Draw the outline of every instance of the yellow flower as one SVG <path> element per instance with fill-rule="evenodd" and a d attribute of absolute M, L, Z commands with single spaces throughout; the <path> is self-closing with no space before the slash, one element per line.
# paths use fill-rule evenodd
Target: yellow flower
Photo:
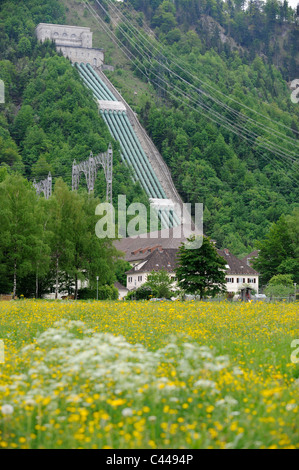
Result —
<path fill-rule="evenodd" d="M 212 413 L 214 409 L 214 407 L 215 406 L 211 405 L 207 407 L 206 410 L 207 413 Z"/>

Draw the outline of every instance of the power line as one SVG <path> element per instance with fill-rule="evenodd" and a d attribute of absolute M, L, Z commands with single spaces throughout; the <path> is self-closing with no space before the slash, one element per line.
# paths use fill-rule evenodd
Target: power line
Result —
<path fill-rule="evenodd" d="M 178 62 L 176 57 L 172 53 L 168 51 L 168 53 L 172 58 L 172 62 L 179 67 L 182 71 L 201 83 L 222 96 L 229 99 L 237 104 L 262 117 L 279 126 L 283 127 L 287 130 L 293 133 L 299 134 L 297 131 L 264 115 L 231 97 L 226 95 L 219 90 L 212 86 L 208 83 L 203 81 L 199 77 L 192 74 L 187 68 L 187 64 L 182 62 L 184 67 L 183 69 Z M 137 34 L 143 38 L 143 40 L 149 44 L 151 49 L 153 48 L 161 55 L 162 44 L 158 40 L 153 32 L 155 42 L 160 46 L 160 49 L 157 49 L 152 42 L 137 29 L 117 7 L 111 0 L 107 0 L 108 4 L 114 9 L 114 12 L 117 12 L 131 28 L 137 32 Z M 236 113 L 246 119 L 250 119 L 249 117 L 238 112 L 226 105 L 232 112 Z M 272 132 L 278 132 L 281 136 L 286 137 L 285 135 L 274 129 L 268 127 L 261 124 L 263 126 L 268 129 Z M 287 138 L 297 143 L 295 139 L 287 136 Z M 96 0 L 97 4 L 103 9 L 103 6 Z M 163 57 L 167 60 L 169 59 L 166 56 Z M 199 91 L 203 94 L 203 89 Z M 215 99 L 211 96 L 208 96 L 212 99 Z M 192 86 L 192 83 L 187 82 Z M 105 10 L 106 14 L 108 12 Z M 221 103 L 224 105 L 226 103 Z"/>
<path fill-rule="evenodd" d="M 293 158 L 293 155 L 286 155 L 281 152 L 281 147 L 274 144 L 273 143 L 266 140 L 267 145 L 264 145 L 266 149 L 272 151 L 272 153 L 278 153 L 278 155 Z M 130 42 L 130 39 L 124 30 L 120 27 L 119 28 L 127 38 Z M 103 6 L 99 4 L 105 13 L 108 15 L 109 13 Z M 136 51 L 140 53 L 136 44 L 132 47 L 134 47 Z M 155 74 L 151 70 L 151 74 L 154 74 L 159 80 L 163 80 Z M 168 67 L 167 69 L 171 74 L 172 72 Z M 181 80 L 185 81 L 189 86 L 189 82 L 187 82 L 183 79 Z M 221 120 L 225 119 L 223 118 L 225 117 L 221 116 Z M 229 125 L 237 125 L 235 124 L 229 123 L 231 124 Z M 250 133 L 250 131 L 245 130 L 245 131 Z M 244 127 L 242 127 L 242 132 L 244 129 Z M 257 138 L 261 136 L 256 135 Z M 170 86 L 174 86 L 171 83 Z M 124 46 L 122 42 L 123 47 L 127 47 L 125 46 Z M 138 59 L 139 58 L 135 58 L 135 60 Z M 162 65 L 165 67 L 164 63 Z M 147 53 L 146 55 L 149 57 Z M 148 76 L 147 74 L 147 78 L 149 78 Z M 189 97 L 190 99 L 190 95 L 188 95 Z M 208 110 L 211 112 L 213 111 Z M 228 120 L 225 121 L 228 122 Z M 143 50 L 142 53 L 144 52 Z M 130 57 L 129 58 L 131 61 Z M 270 144 L 270 149 L 269 147 Z"/>
<path fill-rule="evenodd" d="M 107 26 L 107 25 L 101 18 L 92 8 L 87 2 L 85 2 L 90 12 L 98 22 L 102 24 L 102 25 L 109 36 L 122 50 L 125 49 L 124 53 L 126 56 L 142 74 L 146 76 L 147 80 L 150 81 L 149 75 L 144 71 L 144 65 L 135 56 L 135 62 L 132 58 L 132 53 L 128 49 L 116 36 Z M 230 122 L 224 117 L 220 115 L 216 116 L 214 111 L 208 108 L 208 112 L 212 113 L 212 115 L 224 122 L 219 122 L 210 116 L 206 116 L 217 124 L 225 127 L 239 136 L 244 138 L 252 144 L 252 143 L 256 145 L 256 142 L 252 140 L 251 136 L 242 135 L 243 129 L 238 126 L 234 125 Z M 278 157 L 292 158 L 292 156 L 287 155 L 280 153 L 278 148 L 275 152 L 278 152 Z M 179 93 L 184 94 L 184 96 L 194 101 L 194 99 L 189 95 L 185 94 L 181 90 L 176 87 L 179 91 Z M 202 108 L 207 109 L 207 105 L 202 103 L 196 102 L 196 104 Z M 199 110 L 186 103 L 185 104 L 189 107 L 197 112 Z M 264 144 L 265 149 L 273 152 L 273 149 Z M 295 182 L 296 180 L 289 175 L 285 175 Z M 141 64 L 142 68 L 141 69 L 137 63 L 136 65 L 136 60 Z M 170 84 L 167 81 L 167 84 L 174 88 L 174 85 Z M 176 99 L 178 97 L 168 92 L 170 94 Z M 158 80 L 164 81 L 155 74 L 154 75 L 160 79 Z M 158 82 L 155 86 L 161 87 Z M 265 155 L 262 156 L 269 160 L 269 158 Z M 260 152 L 256 149 L 254 150 L 260 154 Z M 108 14 L 107 10 L 103 10 Z M 275 145 L 270 142 L 270 145 Z M 272 165 L 275 162 L 271 161 Z"/>
<path fill-rule="evenodd" d="M 284 139 L 288 144 L 292 144 L 297 143 L 295 139 L 290 138 L 281 133 L 258 122 L 256 122 L 249 117 L 244 115 L 241 113 L 236 111 L 217 99 L 206 93 L 203 90 L 199 89 L 169 68 L 158 57 L 154 59 L 168 72 L 173 75 L 177 78 L 193 88 L 198 93 L 207 97 L 226 109 L 231 113 L 247 122 L 252 122 L 263 130 L 265 129 L 270 130 L 272 134 L 277 132 L 279 135 L 275 136 Z M 161 52 L 148 40 L 142 36 L 139 32 L 131 23 L 117 8 L 114 4 L 112 4 L 114 9 L 118 11 L 125 19 L 126 25 L 129 25 L 130 31 L 133 35 L 135 39 L 140 41 L 144 48 L 151 54 L 153 47 L 158 53 L 161 57 Z M 143 39 L 150 44 L 151 48 L 150 50 L 132 31 L 132 27 Z M 118 27 L 129 41 L 132 39 L 130 35 L 129 37 L 120 25 Z M 142 49 L 142 56 L 146 55 L 151 63 L 151 56 Z M 134 43 L 133 45 L 130 43 L 132 47 L 134 47 L 136 51 L 140 53 L 138 49 L 138 44 Z M 276 143 L 277 148 L 285 152 L 287 150 L 282 147 Z M 97 2 L 101 7 L 108 14 L 107 10 L 104 9 L 101 4 L 97 0 Z M 290 153 L 289 156 L 295 157 L 297 155 L 293 153 Z M 162 55 L 162 57 L 168 61 L 168 58 Z M 185 73 L 185 68 L 184 70 L 178 65 Z M 270 145 L 273 145 L 270 141 Z M 287 152 L 291 152 L 288 149 Z"/>

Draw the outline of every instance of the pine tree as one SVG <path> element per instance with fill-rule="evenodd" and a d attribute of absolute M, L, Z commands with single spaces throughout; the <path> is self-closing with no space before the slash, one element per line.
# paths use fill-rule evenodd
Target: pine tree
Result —
<path fill-rule="evenodd" d="M 219 293 L 225 291 L 225 268 L 226 264 L 224 259 L 218 255 L 216 249 L 210 239 L 204 236 L 201 248 L 195 249 L 188 249 L 187 246 L 183 245 L 179 248 L 178 261 L 178 266 L 176 270 L 176 275 L 179 287 L 189 294 L 199 295 L 201 299 L 205 296 L 214 296 Z M 191 237 L 188 241 L 193 241 L 195 237 Z"/>

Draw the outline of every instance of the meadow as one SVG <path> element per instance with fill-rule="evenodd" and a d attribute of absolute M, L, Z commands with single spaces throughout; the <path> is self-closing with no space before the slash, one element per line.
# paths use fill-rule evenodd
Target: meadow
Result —
<path fill-rule="evenodd" d="M 24 300 L 0 303 L 0 339 L 4 342 L 5 354 L 4 363 L 0 364 L 0 448 L 96 448 L 132 449 L 265 448 L 299 449 L 298 416 L 299 367 L 292 342 L 299 337 L 298 324 L 298 304 L 231 303 L 227 302 L 88 302 Z"/>

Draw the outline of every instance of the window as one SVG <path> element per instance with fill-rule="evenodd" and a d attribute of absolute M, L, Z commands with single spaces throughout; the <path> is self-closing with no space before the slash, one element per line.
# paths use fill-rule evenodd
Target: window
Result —
<path fill-rule="evenodd" d="M 226 282 L 229 283 L 233 283 L 234 282 L 234 278 L 228 277 L 227 279 L 226 277 Z"/>
<path fill-rule="evenodd" d="M 254 278 L 248 278 L 248 283 L 256 283 L 256 279 Z"/>
<path fill-rule="evenodd" d="M 128 277 L 128 283 L 132 283 L 132 277 Z"/>
<path fill-rule="evenodd" d="M 142 282 L 142 276 L 138 276 L 138 282 Z"/>

